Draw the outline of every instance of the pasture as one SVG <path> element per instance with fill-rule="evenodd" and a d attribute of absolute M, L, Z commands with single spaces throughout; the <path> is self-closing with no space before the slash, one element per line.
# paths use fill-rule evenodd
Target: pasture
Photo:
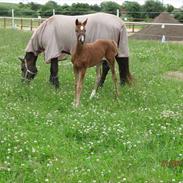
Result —
<path fill-rule="evenodd" d="M 88 69 L 81 98 L 81 106 L 77 109 L 73 108 L 72 104 L 74 96 L 74 77 L 70 60 L 60 63 L 59 67 L 60 89 L 57 91 L 48 84 L 49 72 L 49 65 L 45 64 L 42 55 L 37 61 L 39 73 L 36 78 L 29 86 L 20 82 L 20 64 L 17 57 L 24 54 L 24 49 L 32 33 L 0 29 L 0 126 L 0 183 L 15 182 L 42 182 L 91 183 L 116 182 L 141 183 L 176 182 L 183 183 L 183 167 L 182 163 L 183 157 L 182 133 L 183 127 L 183 81 L 174 79 L 167 79 L 165 73 L 169 71 L 183 70 L 183 45 L 174 43 L 163 44 L 151 41 L 129 41 L 131 63 L 130 68 L 136 80 L 133 86 L 120 88 L 120 96 L 118 102 L 114 98 L 111 74 L 108 75 L 104 86 L 93 100 L 88 100 L 95 80 L 95 69 Z"/>

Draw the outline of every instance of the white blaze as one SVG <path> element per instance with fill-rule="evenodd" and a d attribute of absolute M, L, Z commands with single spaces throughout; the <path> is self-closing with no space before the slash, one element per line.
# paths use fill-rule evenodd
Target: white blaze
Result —
<path fill-rule="evenodd" d="M 84 42 L 84 37 L 85 36 L 81 35 L 81 41 Z"/>

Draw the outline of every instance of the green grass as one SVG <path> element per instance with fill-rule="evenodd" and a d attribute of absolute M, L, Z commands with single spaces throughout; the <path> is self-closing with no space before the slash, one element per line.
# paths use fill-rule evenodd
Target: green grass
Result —
<path fill-rule="evenodd" d="M 129 41 L 131 63 L 130 67 L 135 79 L 134 86 L 120 88 L 119 102 L 114 99 L 113 86 L 110 73 L 108 76 L 104 87 L 92 101 L 88 99 L 93 86 L 95 78 L 94 69 L 89 69 L 87 73 L 81 99 L 81 107 L 77 109 L 73 108 L 74 84 L 71 60 L 59 64 L 59 75 L 61 87 L 57 92 L 48 84 L 49 72 L 49 65 L 45 64 L 41 55 L 37 63 L 39 72 L 35 80 L 28 86 L 20 82 L 20 64 L 17 57 L 24 54 L 24 49 L 31 35 L 31 33 L 0 29 L 0 126 L 0 183 L 15 182 L 33 182 L 65 182 L 69 183 L 82 182 L 86 183 L 99 182 L 108 182 L 115 183 L 119 182 L 138 183 L 179 182 L 183 181 L 181 165 L 175 166 L 174 161 L 180 162 L 183 158 L 182 132 L 183 124 L 183 81 L 165 79 L 164 74 L 169 70 L 183 70 L 183 44 L 161 44 L 157 42 L 143 41 Z"/>

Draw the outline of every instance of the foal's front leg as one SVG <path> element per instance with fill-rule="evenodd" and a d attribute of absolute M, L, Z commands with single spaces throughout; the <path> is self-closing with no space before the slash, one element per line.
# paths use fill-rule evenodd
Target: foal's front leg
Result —
<path fill-rule="evenodd" d="M 86 71 L 86 69 L 82 69 L 78 71 L 78 75 L 76 89 L 76 94 L 75 103 L 75 107 L 78 107 L 80 103 L 80 97 L 83 85 L 83 82 Z"/>
<path fill-rule="evenodd" d="M 79 73 L 77 68 L 73 66 L 74 73 L 75 81 L 74 90 L 75 88 L 74 102 L 74 106 L 76 107 L 77 91 L 77 86 L 78 78 L 79 74 L 77 73 Z"/>
<path fill-rule="evenodd" d="M 52 59 L 51 60 L 50 75 L 50 83 L 55 86 L 56 89 L 59 88 L 58 72 L 58 58 L 54 58 Z"/>

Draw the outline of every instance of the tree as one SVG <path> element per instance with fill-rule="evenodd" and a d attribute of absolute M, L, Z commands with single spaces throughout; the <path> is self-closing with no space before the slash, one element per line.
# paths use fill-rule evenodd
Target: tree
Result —
<path fill-rule="evenodd" d="M 7 7 L 1 7 L 0 5 L 0 16 L 11 16 L 11 9 L 10 9 Z"/>
<path fill-rule="evenodd" d="M 101 7 L 99 5 L 95 4 L 90 6 L 92 8 L 90 9 L 94 11 L 97 12 L 101 11 Z"/>
<path fill-rule="evenodd" d="M 26 6 L 27 5 L 21 2 L 18 4 L 18 8 L 25 8 Z"/>
<path fill-rule="evenodd" d="M 51 16 L 53 13 L 53 9 L 57 10 L 61 7 L 55 2 L 53 1 L 49 1 L 44 5 L 42 6 L 40 12 L 41 16 Z"/>
<path fill-rule="evenodd" d="M 155 18 L 157 16 L 166 9 L 164 8 L 163 4 L 159 1 L 151 0 L 147 0 L 144 5 L 143 8 L 144 12 L 145 12 L 147 17 L 151 18 Z"/>
<path fill-rule="evenodd" d="M 29 2 L 31 3 L 28 3 L 28 7 L 29 6 L 31 10 L 37 11 L 41 9 L 41 5 L 33 2 Z"/>
<path fill-rule="evenodd" d="M 101 8 L 102 11 L 114 14 L 116 14 L 116 11 L 118 8 L 119 10 L 121 6 L 117 3 L 115 2 L 109 1 L 105 1 L 107 2 L 103 2 L 100 4 Z"/>
<path fill-rule="evenodd" d="M 61 6 L 59 10 L 59 13 L 66 15 L 69 15 L 71 11 L 71 7 L 69 5 L 65 4 Z"/>
<path fill-rule="evenodd" d="M 173 12 L 174 8 L 174 6 L 170 5 L 169 3 L 166 8 L 166 11 L 169 12 Z"/>
<path fill-rule="evenodd" d="M 71 12 L 69 13 L 72 15 L 78 15 L 85 14 L 91 11 L 90 5 L 86 3 L 73 3 L 71 7 L 70 8 Z"/>
<path fill-rule="evenodd" d="M 40 9 L 41 5 L 33 3 L 32 2 L 27 4 L 21 3 L 20 2 L 15 10 L 16 17 L 17 16 L 24 16 L 33 17 L 37 17 L 38 13 L 37 14 L 38 7 L 39 7 Z M 40 5 L 38 6 L 36 5 Z"/>
<path fill-rule="evenodd" d="M 177 12 L 175 10 L 175 18 L 181 22 L 183 22 L 183 10 L 181 10 Z"/>
<path fill-rule="evenodd" d="M 58 4 L 54 1 L 48 1 L 45 5 L 45 6 L 50 8 L 53 9 L 57 8 L 58 6 Z"/>
<path fill-rule="evenodd" d="M 142 12 L 141 14 L 142 9 L 141 5 L 139 3 L 135 2 L 125 1 L 123 4 L 124 9 L 126 10 L 129 17 L 137 18 L 141 18 L 142 16 Z"/>

